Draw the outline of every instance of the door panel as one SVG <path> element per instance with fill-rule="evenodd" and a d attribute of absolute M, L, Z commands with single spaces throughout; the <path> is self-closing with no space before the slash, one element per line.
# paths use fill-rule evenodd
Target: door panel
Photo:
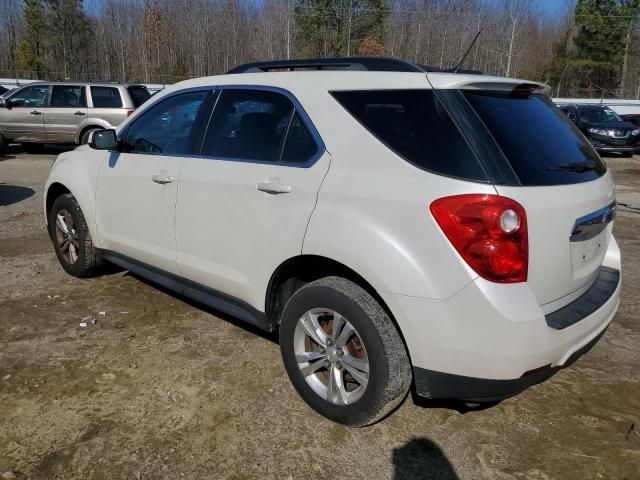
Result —
<path fill-rule="evenodd" d="M 75 143 L 79 124 L 86 119 L 88 111 L 86 97 L 86 87 L 75 85 L 53 85 L 50 100 L 47 107 L 44 112 L 44 117 L 45 129 L 48 141 L 56 143 Z"/>
<path fill-rule="evenodd" d="M 96 196 L 96 218 L 99 234 L 103 248 L 117 252 L 172 273 L 176 273 L 174 219 L 177 188 L 177 179 L 185 163 L 185 158 L 179 157 L 145 154 L 112 152 L 105 160 L 100 172 Z"/>
<path fill-rule="evenodd" d="M 310 168 L 299 168 L 277 165 L 206 159 L 190 159 L 181 174 L 176 215 L 176 233 L 179 267 L 182 276 L 240 299 L 263 311 L 266 288 L 272 274 L 281 263 L 291 257 L 300 254 L 308 221 L 313 210 L 321 183 L 329 167 L 330 156 L 326 153 Z"/>
<path fill-rule="evenodd" d="M 121 142 L 121 152 L 112 152 L 101 168 L 97 186 L 96 213 L 98 231 L 103 247 L 174 274 L 178 273 L 176 264 L 175 211 L 178 179 L 186 161 L 186 156 L 192 153 L 193 137 L 198 131 L 202 107 L 209 94 L 207 90 L 174 95 L 162 100 L 145 112 L 128 127 Z"/>
<path fill-rule="evenodd" d="M 191 280 L 245 301 L 260 311 L 264 311 L 264 296 L 271 275 L 282 262 L 301 253 L 305 230 L 315 205 L 321 183 L 329 167 L 330 159 L 311 123 L 293 97 L 282 91 L 252 88 L 229 87 L 221 89 L 209 127 L 203 140 L 202 155 L 208 158 L 189 158 L 180 179 L 176 213 L 177 260 L 181 274 Z"/>
<path fill-rule="evenodd" d="M 38 84 L 36 85 L 25 87 L 12 94 L 9 98 L 13 104 L 12 109 L 0 108 L 0 130 L 4 133 L 7 138 L 17 142 L 42 142 L 46 141 L 46 136 L 44 126 L 44 106 L 47 99 L 49 85 Z"/>

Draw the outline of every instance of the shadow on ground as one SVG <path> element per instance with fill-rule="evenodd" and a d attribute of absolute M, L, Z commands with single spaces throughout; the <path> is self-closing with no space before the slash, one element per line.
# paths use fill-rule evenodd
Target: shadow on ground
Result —
<path fill-rule="evenodd" d="M 393 450 L 392 456 L 392 460 L 394 467 L 394 480 L 458 480 L 458 477 L 453 467 L 439 446 L 427 438 L 422 437 L 413 439 L 401 447 Z"/>
<path fill-rule="evenodd" d="M 13 204 L 18 203 L 30 197 L 35 193 L 33 189 L 26 187 L 11 185 L 7 185 L 0 182 L 0 206 L 7 206 Z"/>

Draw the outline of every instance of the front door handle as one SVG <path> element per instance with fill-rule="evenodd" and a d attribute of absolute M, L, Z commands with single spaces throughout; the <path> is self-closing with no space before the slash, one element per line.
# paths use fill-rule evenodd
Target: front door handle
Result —
<path fill-rule="evenodd" d="M 73 114 L 77 116 L 82 116 L 86 115 L 86 113 L 81 111 L 78 111 Z"/>
<path fill-rule="evenodd" d="M 170 176 L 165 174 L 155 174 L 153 175 L 152 176 L 152 181 L 159 184 L 165 184 L 172 183 L 174 179 Z"/>
<path fill-rule="evenodd" d="M 257 190 L 271 194 L 283 194 L 291 192 L 291 186 L 282 184 L 277 182 L 272 182 L 268 181 L 266 182 L 262 182 L 257 184 Z"/>
<path fill-rule="evenodd" d="M 41 115 L 42 113 L 42 112 L 35 110 L 33 111 L 31 111 L 30 114 L 33 115 Z"/>

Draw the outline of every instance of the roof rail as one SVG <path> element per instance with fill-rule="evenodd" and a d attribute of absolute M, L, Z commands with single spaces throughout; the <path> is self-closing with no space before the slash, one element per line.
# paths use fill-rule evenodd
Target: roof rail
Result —
<path fill-rule="evenodd" d="M 483 71 L 463 69 L 443 69 L 436 67 L 412 63 L 404 60 L 391 57 L 337 57 L 335 58 L 318 58 L 287 60 L 280 60 L 248 63 L 239 65 L 228 71 L 227 74 L 250 73 L 277 71 L 318 70 L 336 70 L 369 71 L 418 72 L 435 72 L 483 75 Z"/>
<path fill-rule="evenodd" d="M 388 57 L 339 57 L 337 58 L 319 58 L 257 62 L 242 64 L 228 71 L 226 74 L 267 72 L 280 70 L 284 71 L 307 70 L 339 70 L 372 71 L 418 72 L 433 71 L 437 70 L 430 67 L 414 64 L 404 60 Z"/>

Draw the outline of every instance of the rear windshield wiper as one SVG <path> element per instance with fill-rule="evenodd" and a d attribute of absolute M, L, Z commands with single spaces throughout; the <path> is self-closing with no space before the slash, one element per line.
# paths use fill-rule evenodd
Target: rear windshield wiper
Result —
<path fill-rule="evenodd" d="M 590 163 L 569 163 L 567 164 L 563 164 L 547 168 L 547 171 L 566 171 L 580 173 L 591 171 L 595 169 L 595 165 Z"/>

